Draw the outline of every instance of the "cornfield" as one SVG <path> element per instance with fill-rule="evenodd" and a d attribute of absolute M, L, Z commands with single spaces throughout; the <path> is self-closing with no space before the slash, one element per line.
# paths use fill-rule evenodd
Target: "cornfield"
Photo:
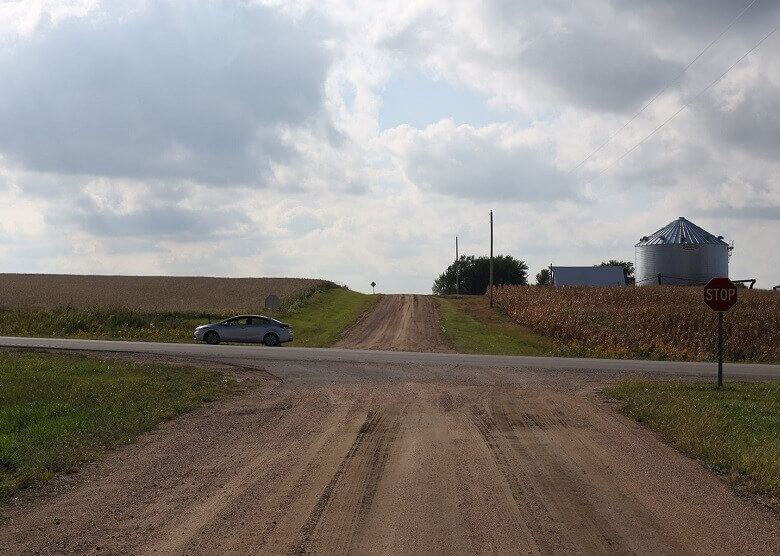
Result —
<path fill-rule="evenodd" d="M 275 294 L 284 302 L 303 295 L 317 287 L 328 283 L 321 280 L 296 278 L 225 278 L 201 277 L 110 276 L 56 275 L 36 274 L 0 274 L 0 309 L 8 310 L 27 309 L 46 310 L 67 307 L 78 309 L 102 307 L 122 307 L 130 310 L 180 312 L 210 312 L 218 313 L 262 311 L 267 295 Z"/>
<path fill-rule="evenodd" d="M 603 357 L 696 360 L 712 360 L 715 356 L 717 337 L 717 315 L 704 304 L 702 287 L 559 287 L 504 286 L 495 290 L 495 300 L 513 321 L 534 331 L 555 338 L 563 354 Z M 741 289 L 739 293 L 738 304 L 724 316 L 724 358 L 734 361 L 780 362 L 780 292 Z"/>

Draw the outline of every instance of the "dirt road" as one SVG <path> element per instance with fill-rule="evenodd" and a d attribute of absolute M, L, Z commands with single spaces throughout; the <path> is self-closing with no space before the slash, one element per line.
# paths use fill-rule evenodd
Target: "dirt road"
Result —
<path fill-rule="evenodd" d="M 57 479 L 39 495 L 0 507 L 0 551 L 4 554 L 104 553 L 151 554 L 303 554 L 307 553 L 444 554 L 525 553 L 772 554 L 780 537 L 780 518 L 775 511 L 738 496 L 700 465 L 658 441 L 653 434 L 619 415 L 594 392 L 602 376 L 586 371 L 494 370 L 452 366 L 271 362 L 267 371 L 236 371 L 237 376 L 257 383 L 247 394 L 207 406 L 176 419 L 74 475 Z"/>
<path fill-rule="evenodd" d="M 451 351 L 442 337 L 438 322 L 437 309 L 431 296 L 413 295 L 384 295 L 371 310 L 349 329 L 334 347 L 357 349 L 372 349 L 435 352 L 447 352 Z"/>

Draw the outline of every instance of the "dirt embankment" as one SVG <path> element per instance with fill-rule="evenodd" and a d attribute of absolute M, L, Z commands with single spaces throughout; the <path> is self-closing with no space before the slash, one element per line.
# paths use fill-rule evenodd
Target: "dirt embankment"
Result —
<path fill-rule="evenodd" d="M 451 352 L 442 336 L 439 326 L 437 309 L 435 303 L 429 296 L 415 295 L 384 295 L 374 307 L 351 327 L 334 346 L 339 348 L 434 352 Z"/>
<path fill-rule="evenodd" d="M 109 553 L 146 554 L 368 554 L 575 554 L 770 554 L 776 551 L 780 527 L 779 515 L 737 495 L 701 466 L 658 441 L 652 433 L 618 415 L 592 392 L 592 383 L 577 376 L 521 370 L 475 374 L 464 368 L 389 368 L 385 365 L 359 365 L 360 373 L 345 374 L 345 363 L 310 368 L 291 363 L 274 366 L 273 372 L 291 380 L 265 382 L 242 396 L 207 406 L 171 422 L 73 476 L 58 479 L 37 498 L 0 507 L 0 545 L 2 554 Z"/>

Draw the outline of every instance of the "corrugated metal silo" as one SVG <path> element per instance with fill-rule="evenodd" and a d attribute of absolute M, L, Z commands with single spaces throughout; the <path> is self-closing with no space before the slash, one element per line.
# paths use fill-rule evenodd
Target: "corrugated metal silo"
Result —
<path fill-rule="evenodd" d="M 717 237 L 681 217 L 651 235 L 644 237 L 635 246 L 636 285 L 667 284 L 665 285 L 687 285 L 704 284 L 714 277 L 728 277 L 729 246 L 721 235 Z"/>

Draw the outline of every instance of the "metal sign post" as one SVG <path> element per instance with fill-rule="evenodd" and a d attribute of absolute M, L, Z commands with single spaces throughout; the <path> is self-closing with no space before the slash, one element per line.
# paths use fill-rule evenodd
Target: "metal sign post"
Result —
<path fill-rule="evenodd" d="M 375 289 L 374 289 L 376 284 L 373 280 L 370 285 L 371 285 L 372 289 L 372 294 L 375 294 Z"/>
<path fill-rule="evenodd" d="M 724 313 L 730 310 L 737 302 L 738 290 L 732 281 L 727 278 L 713 278 L 704 288 L 704 301 L 712 310 L 718 312 L 718 386 L 723 386 L 723 317 Z"/>
<path fill-rule="evenodd" d="M 723 316 L 724 312 L 720 311 L 718 313 L 718 385 L 720 388 L 723 384 Z"/>

